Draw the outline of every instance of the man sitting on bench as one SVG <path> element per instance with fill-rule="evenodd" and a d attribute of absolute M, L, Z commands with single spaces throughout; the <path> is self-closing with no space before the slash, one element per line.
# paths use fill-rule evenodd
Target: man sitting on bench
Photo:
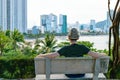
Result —
<path fill-rule="evenodd" d="M 55 58 L 59 56 L 72 57 L 83 57 L 83 55 L 87 54 L 95 58 L 102 57 L 100 56 L 105 56 L 105 54 L 103 53 L 99 53 L 91 51 L 90 50 L 89 48 L 84 45 L 81 45 L 77 44 L 77 40 L 79 39 L 79 35 L 77 29 L 76 28 L 72 28 L 69 33 L 68 36 L 68 38 L 71 44 L 69 46 L 65 46 L 60 49 L 56 52 L 45 54 L 40 54 L 36 57 L 42 57 Z M 65 74 L 66 76 L 70 78 L 75 78 L 82 77 L 85 75 L 83 74 Z"/>

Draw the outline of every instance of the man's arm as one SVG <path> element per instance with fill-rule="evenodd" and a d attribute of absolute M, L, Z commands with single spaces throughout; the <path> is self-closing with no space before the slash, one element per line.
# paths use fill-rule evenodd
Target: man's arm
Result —
<path fill-rule="evenodd" d="M 108 56 L 104 53 L 100 53 L 89 51 L 88 54 L 89 55 L 95 58 L 103 57 L 104 56 Z"/>
<path fill-rule="evenodd" d="M 44 57 L 51 58 L 55 58 L 59 56 L 60 56 L 58 52 L 56 52 L 52 53 L 42 54 L 40 54 L 36 57 Z"/>

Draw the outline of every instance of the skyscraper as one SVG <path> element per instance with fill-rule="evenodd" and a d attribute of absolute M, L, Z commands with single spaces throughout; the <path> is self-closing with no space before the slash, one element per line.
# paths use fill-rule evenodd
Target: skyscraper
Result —
<path fill-rule="evenodd" d="M 61 27 L 61 31 L 63 34 L 67 34 L 67 16 L 65 15 L 60 14 L 59 17 L 59 26 Z"/>
<path fill-rule="evenodd" d="M 90 20 L 90 30 L 95 30 L 95 20 Z"/>
<path fill-rule="evenodd" d="M 51 13 L 49 16 L 50 18 L 51 26 L 52 32 L 56 32 L 57 30 L 57 16 Z"/>
<path fill-rule="evenodd" d="M 44 27 L 44 30 L 46 33 L 47 29 L 47 25 L 46 21 L 47 19 L 47 15 L 41 15 L 40 18 L 40 25 Z"/>
<path fill-rule="evenodd" d="M 7 22 L 6 24 L 7 20 L 6 18 L 8 17 L 4 15 L 7 15 L 7 7 L 6 9 L 7 5 L 6 6 L 7 1 L 5 0 L 0 0 L 0 28 L 1 26 L 2 30 L 6 30 L 7 28 Z M 3 27 L 4 26 L 6 27 Z"/>
<path fill-rule="evenodd" d="M 4 30 L 9 30 L 13 31 L 14 29 L 18 29 L 20 32 L 25 33 L 27 32 L 27 0 L 0 0 L 0 25 L 2 28 L 2 30 L 6 31 Z"/>
<path fill-rule="evenodd" d="M 41 26 L 45 26 L 44 27 L 45 32 L 56 32 L 57 26 L 57 16 L 51 13 L 52 14 L 46 15 L 41 15 L 40 18 L 41 22 Z"/>

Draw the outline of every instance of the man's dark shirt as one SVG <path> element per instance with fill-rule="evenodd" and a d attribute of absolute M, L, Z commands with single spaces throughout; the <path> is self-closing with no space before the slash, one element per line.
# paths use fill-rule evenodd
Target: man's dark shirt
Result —
<path fill-rule="evenodd" d="M 57 51 L 60 55 L 60 56 L 71 57 L 81 57 L 85 54 L 87 54 L 90 50 L 90 49 L 83 45 L 76 44 L 72 44 L 68 46 L 66 46 Z"/>

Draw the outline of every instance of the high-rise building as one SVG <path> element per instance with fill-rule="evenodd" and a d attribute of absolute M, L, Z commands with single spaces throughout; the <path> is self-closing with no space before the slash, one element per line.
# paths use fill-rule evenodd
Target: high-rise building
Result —
<path fill-rule="evenodd" d="M 57 16 L 51 13 L 49 16 L 50 18 L 51 28 L 52 32 L 56 32 L 57 30 Z"/>
<path fill-rule="evenodd" d="M 33 26 L 32 29 L 32 34 L 40 34 L 40 30 L 38 26 Z"/>
<path fill-rule="evenodd" d="M 46 21 L 47 19 L 47 15 L 41 15 L 40 18 L 40 25 L 44 27 L 44 30 L 46 33 L 47 29 L 46 25 L 47 25 Z"/>
<path fill-rule="evenodd" d="M 107 18 L 105 30 L 108 34 L 109 30 L 109 29 L 112 24 L 111 20 L 110 19 L 109 12 L 107 12 Z M 110 14 L 113 19 L 113 12 L 115 11 L 111 10 L 110 9 Z"/>
<path fill-rule="evenodd" d="M 7 29 L 7 22 L 6 24 L 7 20 L 6 18 L 8 17 L 4 15 L 7 15 L 7 7 L 6 9 L 7 5 L 6 6 L 7 1 L 5 0 L 0 0 L 0 26 L 2 30 L 6 30 Z M 2 27 L 5 26 L 6 26 L 6 27 Z M 3 6 L 3 4 L 4 4 L 4 5 Z"/>
<path fill-rule="evenodd" d="M 41 15 L 40 20 L 41 18 L 41 26 L 45 26 L 44 27 L 45 32 L 56 32 L 57 26 L 57 16 L 51 13 L 52 14 L 46 15 Z"/>
<path fill-rule="evenodd" d="M 61 27 L 61 31 L 63 34 L 67 34 L 67 16 L 65 15 L 60 14 L 59 17 L 59 27 Z"/>
<path fill-rule="evenodd" d="M 95 30 L 95 20 L 90 20 L 90 30 Z"/>
<path fill-rule="evenodd" d="M 0 25 L 2 28 L 2 30 L 6 31 L 4 30 L 9 30 L 13 31 L 14 29 L 18 29 L 20 32 L 25 33 L 27 32 L 27 0 L 0 0 Z"/>

